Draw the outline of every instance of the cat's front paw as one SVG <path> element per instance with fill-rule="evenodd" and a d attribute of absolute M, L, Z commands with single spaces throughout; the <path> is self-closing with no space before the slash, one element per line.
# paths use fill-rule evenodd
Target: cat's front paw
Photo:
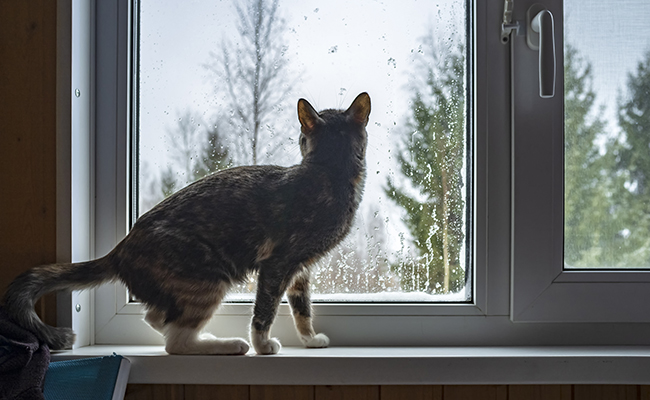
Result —
<path fill-rule="evenodd" d="M 301 338 L 304 344 L 308 348 L 324 348 L 329 346 L 330 340 L 326 335 L 322 333 L 318 333 L 312 337 L 307 337 L 303 336 Z"/>
<path fill-rule="evenodd" d="M 279 341 L 275 338 L 269 338 L 271 339 L 257 341 L 253 343 L 255 349 L 258 354 L 263 355 L 269 355 L 276 354 L 281 350 L 281 345 Z"/>

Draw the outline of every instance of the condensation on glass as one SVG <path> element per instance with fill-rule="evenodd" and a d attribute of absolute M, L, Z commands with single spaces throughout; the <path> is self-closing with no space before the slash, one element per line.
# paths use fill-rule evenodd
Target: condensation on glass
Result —
<path fill-rule="evenodd" d="M 650 26 L 647 22 L 650 17 L 650 2 L 642 0 L 611 2 L 588 2 L 576 0 L 564 0 L 565 162 L 565 230 L 564 261 L 566 269 L 605 269 L 650 268 Z"/>
<path fill-rule="evenodd" d="M 346 108 L 358 93 L 368 91 L 373 100 L 367 156 L 368 175 L 363 200 L 350 235 L 313 269 L 313 296 L 316 301 L 449 302 L 471 302 L 469 241 L 471 169 L 467 164 L 468 115 L 467 110 L 468 71 L 467 8 L 465 0 L 430 2 L 411 0 L 390 2 L 330 0 L 326 2 L 261 0 L 230 2 L 189 2 L 166 1 L 140 2 L 138 176 L 138 206 L 140 215 L 165 197 L 211 172 L 237 165 L 266 164 L 291 165 L 301 161 L 297 142 L 299 130 L 295 104 L 301 96 L 318 108 Z M 230 300 L 252 299 L 256 281 L 253 276 L 249 283 L 236 288 Z"/>

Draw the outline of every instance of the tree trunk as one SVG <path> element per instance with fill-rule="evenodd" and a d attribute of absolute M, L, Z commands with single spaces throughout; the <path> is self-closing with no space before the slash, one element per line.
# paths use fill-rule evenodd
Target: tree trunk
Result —
<path fill-rule="evenodd" d="M 442 220 L 443 230 L 443 266 L 444 270 L 443 293 L 449 293 L 450 281 L 449 252 L 449 237 L 448 228 L 449 222 L 448 201 L 447 172 L 445 168 L 441 168 L 442 177 L 443 201 L 443 216 Z"/>

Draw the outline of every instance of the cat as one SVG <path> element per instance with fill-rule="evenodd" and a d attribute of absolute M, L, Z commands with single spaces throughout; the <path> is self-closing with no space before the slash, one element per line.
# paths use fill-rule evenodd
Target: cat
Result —
<path fill-rule="evenodd" d="M 105 257 L 82 263 L 45 265 L 32 268 L 16 278 L 8 287 L 4 300 L 4 308 L 19 325 L 32 332 L 52 349 L 69 348 L 75 340 L 71 328 L 48 326 L 39 319 L 34 310 L 34 302 L 45 293 L 60 290 L 81 290 L 112 281 L 122 281 L 145 306 L 145 321 L 164 336 L 166 351 L 171 354 L 246 354 L 250 343 L 240 338 L 220 339 L 202 331 L 232 284 L 244 281 L 250 273 L 258 273 L 258 284 L 249 339 L 258 354 L 276 354 L 281 348 L 280 342 L 269 334 L 282 296 L 286 291 L 299 338 L 306 347 L 328 347 L 330 338 L 313 330 L 309 284 L 310 267 L 348 234 L 362 195 L 365 177 L 366 128 L 371 108 L 369 95 L 361 92 L 346 111 L 329 109 L 318 112 L 304 98 L 298 101 L 298 117 L 301 127 L 299 146 L 303 158 L 300 164 L 290 167 L 272 166 L 242 166 L 219 171 L 193 183 L 167 198 L 139 218 L 127 236 Z"/>

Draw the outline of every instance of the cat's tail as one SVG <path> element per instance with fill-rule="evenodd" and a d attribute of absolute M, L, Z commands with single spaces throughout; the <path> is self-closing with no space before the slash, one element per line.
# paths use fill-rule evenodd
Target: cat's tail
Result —
<path fill-rule="evenodd" d="M 50 349 L 58 350 L 68 348 L 74 343 L 75 336 L 71 328 L 63 327 L 54 327 L 44 324 L 37 315 L 34 308 L 35 302 L 42 296 L 48 293 L 59 290 L 79 290 L 93 287 L 116 278 L 107 256 L 96 260 L 85 262 L 68 264 L 64 263 L 45 265 L 32 268 L 18 276 L 8 287 L 4 297 L 4 309 L 15 322 L 25 329 L 35 334 L 38 339 L 47 344 Z"/>

